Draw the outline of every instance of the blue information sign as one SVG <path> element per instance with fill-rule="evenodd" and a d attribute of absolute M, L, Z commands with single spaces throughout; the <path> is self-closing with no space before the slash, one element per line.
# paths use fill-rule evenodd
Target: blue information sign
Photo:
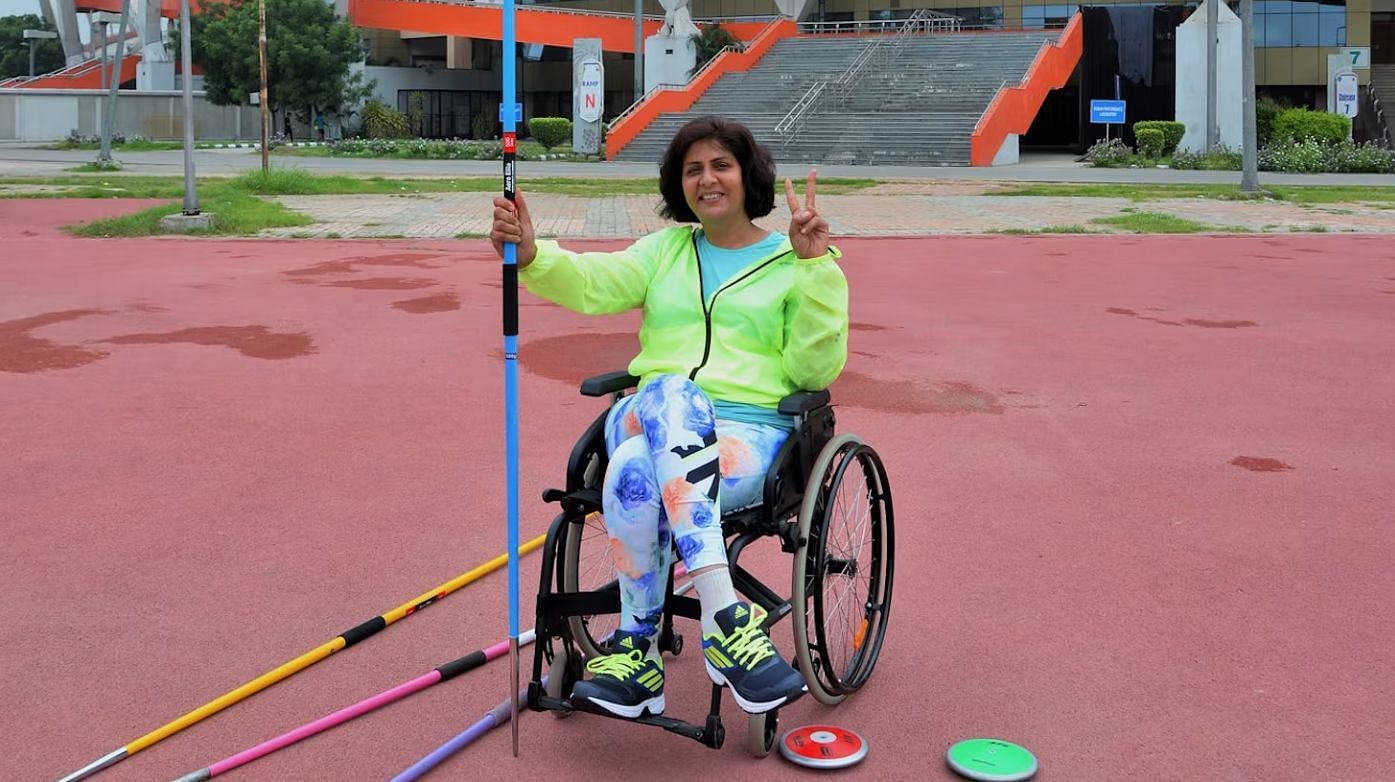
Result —
<path fill-rule="evenodd" d="M 1090 103 L 1090 123 L 1095 124 L 1125 124 L 1125 100 L 1107 100 L 1093 99 Z"/>

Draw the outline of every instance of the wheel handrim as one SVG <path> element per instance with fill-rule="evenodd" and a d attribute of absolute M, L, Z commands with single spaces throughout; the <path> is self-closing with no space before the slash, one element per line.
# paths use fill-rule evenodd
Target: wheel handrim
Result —
<path fill-rule="evenodd" d="M 568 592 L 587 592 L 603 590 L 616 584 L 608 534 L 601 513 L 591 513 L 581 522 L 572 524 L 568 531 L 567 546 L 567 564 L 564 568 L 564 590 Z M 568 617 L 568 621 L 574 638 L 584 657 L 589 659 L 604 653 L 602 645 L 618 627 L 618 615 L 598 614 Z"/>
<path fill-rule="evenodd" d="M 798 536 L 802 543 L 794 554 L 791 602 L 799 613 L 793 624 L 796 647 L 796 661 L 812 696 L 824 705 L 836 705 L 846 697 L 837 684 L 836 677 L 828 676 L 817 637 L 817 618 L 812 609 L 813 598 L 810 593 L 817 567 L 815 561 L 818 548 L 817 535 L 822 525 L 823 502 L 833 474 L 833 468 L 846 453 L 862 443 L 855 434 L 844 433 L 827 442 L 812 464 L 808 479 L 812 485 L 805 493 L 798 517 Z"/>
<path fill-rule="evenodd" d="M 813 573 L 815 623 L 821 661 L 832 688 L 844 694 L 854 691 L 866 681 L 880 652 L 889 606 L 890 589 L 889 548 L 889 498 L 880 461 L 870 446 L 860 445 L 842 457 L 828 488 L 822 537 L 817 540 Z M 860 474 L 861 480 L 848 480 Z"/>

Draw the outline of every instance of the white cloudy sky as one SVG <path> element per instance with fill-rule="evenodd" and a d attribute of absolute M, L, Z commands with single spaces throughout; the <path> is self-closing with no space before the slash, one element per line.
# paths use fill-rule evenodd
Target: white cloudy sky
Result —
<path fill-rule="evenodd" d="M 4 16 L 24 14 L 40 14 L 40 6 L 38 0 L 0 0 L 0 16 Z"/>

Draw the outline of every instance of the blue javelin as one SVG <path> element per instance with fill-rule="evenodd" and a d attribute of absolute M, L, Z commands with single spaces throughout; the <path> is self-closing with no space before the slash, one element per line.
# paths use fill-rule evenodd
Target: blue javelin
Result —
<path fill-rule="evenodd" d="M 518 331 L 517 244 L 505 242 L 503 265 L 503 325 L 505 368 L 505 385 L 506 493 L 510 653 L 512 668 L 508 698 L 511 705 L 512 749 L 514 758 L 518 756 L 519 621 L 519 585 L 518 548 L 519 544 L 518 485 L 519 454 L 518 427 L 517 335 Z M 516 103 L 515 80 L 516 51 L 515 0 L 504 0 L 502 10 L 503 32 L 503 82 L 501 96 L 501 117 L 503 125 L 503 156 L 504 196 L 512 201 L 516 197 L 516 126 L 520 112 Z"/>

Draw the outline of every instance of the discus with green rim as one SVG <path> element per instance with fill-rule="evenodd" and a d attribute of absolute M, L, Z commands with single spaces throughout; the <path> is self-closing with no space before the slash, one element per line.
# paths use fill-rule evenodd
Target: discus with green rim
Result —
<path fill-rule="evenodd" d="M 1021 746 L 998 739 L 978 738 L 961 741 L 950 747 L 947 753 L 947 763 L 954 771 L 967 778 L 981 782 L 1019 782 L 1030 779 L 1038 771 L 1038 763 L 1033 754 Z"/>

